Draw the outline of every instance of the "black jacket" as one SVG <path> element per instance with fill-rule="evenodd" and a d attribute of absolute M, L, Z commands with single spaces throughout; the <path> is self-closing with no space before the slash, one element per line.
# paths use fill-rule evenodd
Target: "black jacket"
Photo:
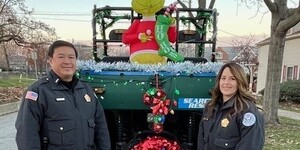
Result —
<path fill-rule="evenodd" d="M 15 125 L 17 130 L 16 141 L 19 150 L 38 150 L 45 149 L 52 150 L 56 149 L 75 150 L 90 150 L 94 145 L 97 149 L 106 150 L 110 150 L 110 139 L 103 108 L 95 96 L 91 87 L 85 83 L 80 81 L 75 76 L 74 79 L 78 81 L 74 83 L 73 89 L 70 89 L 65 86 L 57 75 L 52 71 L 50 71 L 47 77 L 42 78 L 28 88 L 23 97 L 21 105 Z"/>
<path fill-rule="evenodd" d="M 206 110 L 204 110 L 204 113 L 199 125 L 198 142 L 197 141 L 198 146 L 197 150 L 258 150 L 262 150 L 264 143 L 264 121 L 262 116 L 253 102 L 248 101 L 249 108 L 236 115 L 230 117 L 226 114 L 234 107 L 234 98 L 222 104 L 221 102 L 214 107 L 213 116 L 211 119 L 208 119 Z"/>

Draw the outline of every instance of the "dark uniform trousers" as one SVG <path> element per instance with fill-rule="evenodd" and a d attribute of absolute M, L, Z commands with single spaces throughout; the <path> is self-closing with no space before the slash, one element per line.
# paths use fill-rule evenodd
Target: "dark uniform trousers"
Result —
<path fill-rule="evenodd" d="M 232 99 L 228 101 L 224 105 L 218 104 L 214 109 L 214 113 L 213 118 L 208 119 L 207 114 L 205 110 L 202 118 L 200 122 L 198 138 L 198 143 L 197 141 L 198 146 L 197 150 L 262 150 L 264 143 L 264 123 L 263 119 L 261 115 L 258 111 L 254 103 L 249 102 L 249 109 L 245 110 L 240 114 L 234 115 L 229 117 L 228 114 L 233 106 L 234 99 Z M 250 118 L 253 120 L 244 121 L 247 126 L 243 125 L 243 121 L 243 117 L 246 112 L 252 116 L 256 116 L 254 121 L 254 117 Z M 250 124 L 256 121 L 252 126 Z M 246 124 L 248 123 L 250 126 Z"/>
<path fill-rule="evenodd" d="M 17 119 L 16 123 L 17 135 L 16 140 L 19 149 L 24 150 L 42 149 L 55 150 L 61 149 L 68 150 L 91 150 L 94 144 L 98 150 L 99 149 L 110 150 L 110 141 L 103 109 L 97 100 L 92 89 L 87 84 L 82 82 L 77 79 L 78 82 L 75 85 L 73 90 L 68 88 L 61 83 L 60 82 L 58 77 L 52 70 L 47 77 L 41 79 L 31 86 L 28 90 L 38 93 L 38 98 L 36 101 L 22 97 L 23 99 Z"/>

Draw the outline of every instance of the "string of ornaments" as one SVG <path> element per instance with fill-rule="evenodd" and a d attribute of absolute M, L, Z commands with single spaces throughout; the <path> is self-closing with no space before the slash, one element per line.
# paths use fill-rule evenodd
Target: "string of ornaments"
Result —
<path fill-rule="evenodd" d="M 165 116 L 169 114 L 174 114 L 174 110 L 172 109 L 172 105 L 173 106 L 177 107 L 177 102 L 174 100 L 169 99 L 163 89 L 159 87 L 158 75 L 156 75 L 156 87 L 152 88 L 150 88 L 143 96 L 143 100 L 144 104 L 150 107 L 152 111 L 153 122 L 152 126 L 152 130 L 159 135 L 164 130 L 163 125 L 165 121 Z M 168 150 L 180 150 L 180 146 L 177 142 L 177 141 L 172 140 L 159 136 L 148 136 L 147 138 L 135 145 L 132 149 L 133 150 L 163 150 L 161 149 Z M 174 93 L 179 95 L 179 91 L 174 91 L 176 92 Z"/>
<path fill-rule="evenodd" d="M 176 107 L 177 107 L 177 102 L 175 101 L 173 101 L 171 105 L 171 101 L 169 98 L 168 99 L 166 94 L 162 88 L 158 87 L 158 75 L 156 75 L 156 87 L 154 88 L 150 88 L 143 96 L 143 100 L 144 104 L 145 104 L 151 108 L 153 117 L 153 131 L 157 133 L 161 133 L 163 130 L 163 124 L 165 120 L 165 116 L 170 112 L 172 114 L 174 114 L 174 110 L 170 109 L 172 105 Z"/>

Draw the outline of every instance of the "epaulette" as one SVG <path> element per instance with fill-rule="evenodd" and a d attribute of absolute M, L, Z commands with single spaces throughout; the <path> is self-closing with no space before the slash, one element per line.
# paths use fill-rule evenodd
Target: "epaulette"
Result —
<path fill-rule="evenodd" d="M 34 89 L 36 89 L 40 86 L 49 82 L 49 80 L 47 76 L 45 77 L 40 78 L 38 81 L 37 81 L 30 86 Z"/>

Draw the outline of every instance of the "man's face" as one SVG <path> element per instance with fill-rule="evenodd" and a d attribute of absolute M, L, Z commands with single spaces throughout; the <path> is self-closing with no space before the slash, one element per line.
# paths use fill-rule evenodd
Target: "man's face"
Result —
<path fill-rule="evenodd" d="M 77 67 L 76 60 L 75 50 L 73 48 L 66 46 L 62 46 L 54 49 L 53 58 L 50 58 L 49 60 L 52 70 L 64 81 L 72 81 L 72 78 L 75 72 Z"/>

